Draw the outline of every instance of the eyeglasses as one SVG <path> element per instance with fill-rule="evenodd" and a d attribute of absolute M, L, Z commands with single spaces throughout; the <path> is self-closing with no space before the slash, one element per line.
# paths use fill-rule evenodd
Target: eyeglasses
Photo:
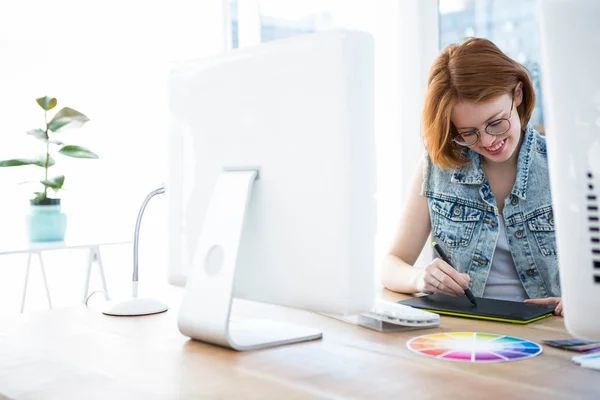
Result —
<path fill-rule="evenodd" d="M 514 104 L 514 93 L 511 97 L 511 108 L 508 118 L 502 118 L 489 122 L 486 126 L 484 130 L 488 135 L 498 136 L 504 134 L 510 129 L 511 125 L 510 121 Z M 481 135 L 480 130 L 476 130 L 472 131 L 464 132 L 454 136 L 453 141 L 460 146 L 470 146 L 476 144 L 479 140 Z"/>

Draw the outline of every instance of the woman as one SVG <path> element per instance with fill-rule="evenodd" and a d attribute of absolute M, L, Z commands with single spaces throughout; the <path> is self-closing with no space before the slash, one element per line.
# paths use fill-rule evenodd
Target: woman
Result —
<path fill-rule="evenodd" d="M 423 117 L 424 142 L 427 150 L 413 179 L 402 215 L 398 233 L 384 263 L 382 278 L 385 286 L 391 290 L 404 293 L 429 292 L 460 296 L 468 286 L 475 296 L 541 304 L 556 305 L 556 315 L 562 315 L 554 223 L 551 201 L 545 139 L 528 124 L 535 105 L 535 95 L 531 81 L 525 68 L 504 54 L 491 41 L 473 37 L 462 44 L 448 46 L 437 59 L 430 72 Z M 437 257 L 422 269 L 412 267 L 430 234 L 450 258 L 455 269 Z"/>

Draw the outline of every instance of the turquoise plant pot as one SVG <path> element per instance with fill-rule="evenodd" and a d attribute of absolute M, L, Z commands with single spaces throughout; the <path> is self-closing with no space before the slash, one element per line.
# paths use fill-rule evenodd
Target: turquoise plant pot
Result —
<path fill-rule="evenodd" d="M 26 219 L 28 234 L 30 242 L 40 242 L 63 241 L 65 237 L 67 221 L 67 216 L 61 210 L 60 199 L 45 199 L 42 204 L 36 203 L 32 199 L 30 213 Z"/>

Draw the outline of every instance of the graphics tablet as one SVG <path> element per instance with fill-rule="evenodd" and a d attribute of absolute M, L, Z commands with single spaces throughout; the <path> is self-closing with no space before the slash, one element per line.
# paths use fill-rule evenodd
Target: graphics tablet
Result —
<path fill-rule="evenodd" d="M 524 324 L 539 320 L 553 315 L 555 306 L 551 306 L 482 298 L 476 297 L 478 307 L 471 304 L 466 296 L 455 297 L 439 294 L 434 294 L 401 301 L 398 303 L 441 314 L 463 317 L 489 320 Z"/>

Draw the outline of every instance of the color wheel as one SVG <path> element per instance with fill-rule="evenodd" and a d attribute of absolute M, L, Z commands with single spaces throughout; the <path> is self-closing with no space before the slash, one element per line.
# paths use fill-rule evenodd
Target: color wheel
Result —
<path fill-rule="evenodd" d="M 481 363 L 515 361 L 534 357 L 542 353 L 542 347 L 533 342 L 515 337 L 494 334 L 474 332 L 450 332 L 420 336 L 412 339 L 406 344 L 410 350 L 423 355 L 445 360 Z"/>

